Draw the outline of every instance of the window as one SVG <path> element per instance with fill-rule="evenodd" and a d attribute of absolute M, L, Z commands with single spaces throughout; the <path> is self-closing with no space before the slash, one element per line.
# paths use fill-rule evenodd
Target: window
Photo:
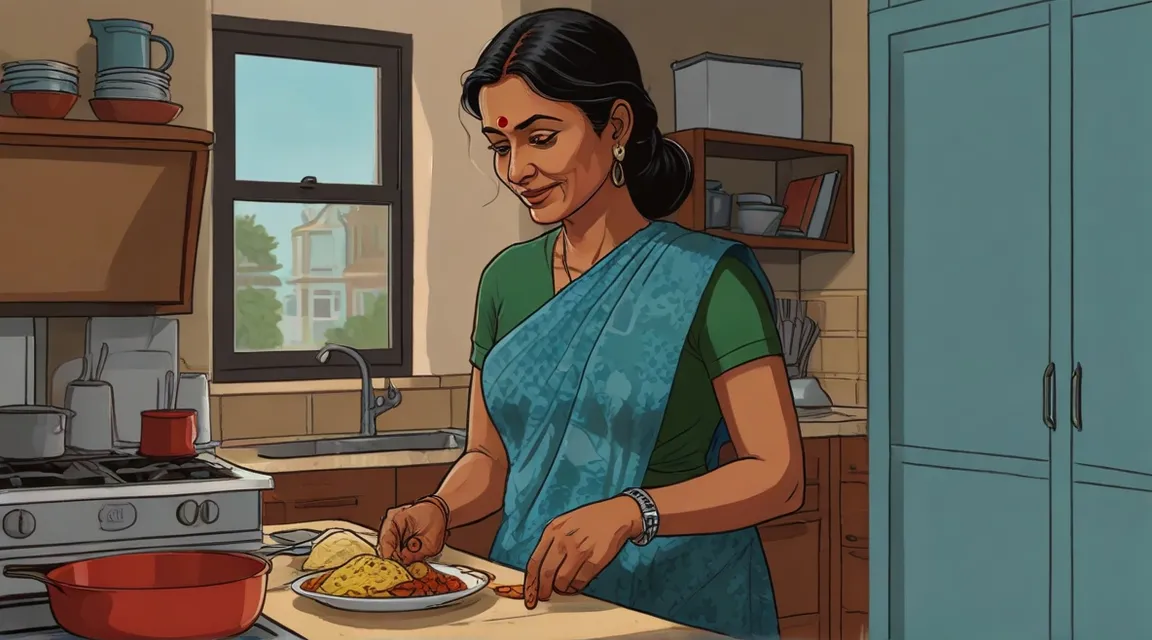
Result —
<path fill-rule="evenodd" d="M 351 28 L 213 16 L 215 147 L 213 169 L 213 266 L 214 380 L 221 382 L 359 377 L 358 367 L 344 357 L 319 364 L 314 353 L 328 341 L 359 348 L 377 376 L 410 376 L 412 323 L 411 204 L 411 36 Z M 382 300 L 365 308 L 357 291 L 372 290 Z"/>

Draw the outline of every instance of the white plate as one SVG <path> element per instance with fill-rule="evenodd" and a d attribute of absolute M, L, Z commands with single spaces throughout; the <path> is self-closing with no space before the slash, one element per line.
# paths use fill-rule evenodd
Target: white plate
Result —
<path fill-rule="evenodd" d="M 428 562 L 432 568 L 459 579 L 467 586 L 464 590 L 448 594 L 418 597 L 363 598 L 327 595 L 308 591 L 303 588 L 303 584 L 311 578 L 324 572 L 314 572 L 296 579 L 291 585 L 292 591 L 299 595 L 338 609 L 362 612 L 410 612 L 437 608 L 461 601 L 483 590 L 489 583 L 488 576 L 467 568 Z"/>

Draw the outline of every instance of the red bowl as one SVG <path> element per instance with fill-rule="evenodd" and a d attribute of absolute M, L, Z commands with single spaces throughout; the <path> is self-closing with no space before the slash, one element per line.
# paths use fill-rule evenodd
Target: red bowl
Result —
<path fill-rule="evenodd" d="M 77 101 L 79 97 L 75 94 L 63 92 L 31 91 L 23 92 L 18 91 L 10 93 L 12 109 L 19 115 L 24 117 L 58 119 L 66 117 Z"/>
<path fill-rule="evenodd" d="M 124 99 L 108 99 L 91 99 L 89 103 L 93 112 L 99 120 L 126 123 L 149 124 L 168 124 L 177 117 L 182 110 L 182 106 L 174 103 L 152 100 Z"/>

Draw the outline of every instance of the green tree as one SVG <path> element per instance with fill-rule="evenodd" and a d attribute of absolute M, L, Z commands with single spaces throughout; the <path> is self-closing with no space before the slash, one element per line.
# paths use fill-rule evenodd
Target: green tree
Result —
<path fill-rule="evenodd" d="M 282 317 L 282 305 L 273 290 L 247 286 L 237 290 L 235 298 L 235 348 L 239 350 L 269 350 L 278 348 L 283 345 L 283 335 L 278 325 Z M 235 264 L 238 271 L 242 265 L 245 271 L 270 274 L 280 268 L 274 253 L 279 243 L 264 226 L 257 223 L 254 215 L 242 215 L 235 218 L 234 227 Z"/>
<path fill-rule="evenodd" d="M 360 349 L 375 349 L 388 348 L 390 344 L 389 308 L 387 293 L 368 297 L 367 314 L 348 317 L 343 326 L 327 330 L 324 335 L 328 341 Z"/>

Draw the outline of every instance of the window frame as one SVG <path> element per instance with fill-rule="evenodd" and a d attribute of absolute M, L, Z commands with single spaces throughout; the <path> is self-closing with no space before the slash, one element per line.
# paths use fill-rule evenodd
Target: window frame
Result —
<path fill-rule="evenodd" d="M 319 364 L 313 351 L 236 352 L 234 348 L 234 201 L 250 201 L 313 204 L 357 204 L 389 207 L 389 295 L 393 341 L 391 348 L 362 350 L 374 376 L 411 376 L 413 320 L 412 127 L 412 35 L 350 27 L 344 27 L 213 15 L 213 119 L 216 138 L 213 157 L 212 218 L 212 277 L 213 381 L 218 382 L 264 382 L 359 378 L 361 372 L 353 362 Z M 235 56 L 256 55 L 378 67 L 380 71 L 379 185 L 315 184 L 243 181 L 235 179 Z"/>

